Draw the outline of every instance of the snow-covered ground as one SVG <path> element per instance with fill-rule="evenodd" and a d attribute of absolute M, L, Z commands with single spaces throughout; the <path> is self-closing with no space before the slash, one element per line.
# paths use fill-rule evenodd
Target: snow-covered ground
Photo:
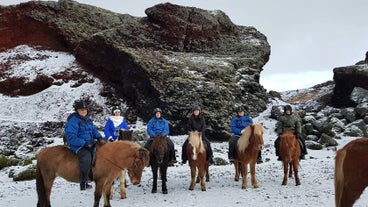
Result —
<path fill-rule="evenodd" d="M 169 193 L 165 195 L 161 193 L 161 183 L 159 182 L 157 194 L 151 194 L 152 180 L 152 174 L 150 168 L 145 168 L 140 185 L 134 186 L 130 184 L 127 188 L 127 199 L 121 200 L 119 196 L 119 187 L 115 184 L 115 194 L 111 202 L 112 206 L 148 206 L 152 207 L 171 206 L 273 206 L 279 207 L 284 206 L 334 206 L 334 187 L 333 183 L 334 173 L 334 164 L 335 148 L 325 148 L 321 150 L 310 150 L 306 160 L 302 161 L 299 168 L 301 182 L 301 186 L 295 186 L 295 181 L 290 179 L 288 185 L 282 186 L 283 169 L 281 163 L 276 160 L 273 145 L 276 135 L 274 131 L 275 120 L 268 118 L 272 105 L 283 104 L 279 102 L 272 102 L 266 110 L 253 120 L 257 123 L 263 122 L 265 127 L 265 133 L 264 137 L 266 146 L 262 153 L 265 162 L 256 166 L 256 172 L 259 188 L 253 188 L 249 182 L 248 189 L 241 189 L 241 182 L 234 182 L 234 169 L 233 165 L 215 166 L 210 166 L 210 182 L 206 183 L 208 191 L 202 192 L 198 183 L 193 191 L 188 190 L 190 179 L 190 170 L 187 164 L 183 165 L 178 164 L 168 169 L 168 189 Z M 55 86 L 32 96 L 12 98 L 0 95 L 0 120 L 13 122 L 56 120 L 60 118 L 58 114 L 64 114 L 72 109 L 70 101 L 85 93 L 87 88 L 97 90 L 99 82 L 96 82 L 95 88 L 87 85 L 76 88 L 70 89 L 67 85 Z M 37 202 L 36 186 L 35 180 L 29 181 L 15 182 L 7 175 L 12 168 L 16 171 L 21 167 L 11 167 L 0 170 L 0 206 L 35 206 Z M 67 182 L 61 178 L 57 178 L 52 189 L 51 200 L 51 205 L 55 207 L 69 207 L 92 206 L 94 198 L 93 190 L 79 191 L 79 184 Z M 215 157 L 220 157 L 227 160 L 227 152 L 228 146 L 226 142 L 212 144 Z M 171 136 L 176 146 L 178 160 L 180 161 L 181 146 L 187 136 Z M 354 206 L 367 206 L 368 200 L 367 193 L 363 193 L 362 197 Z M 338 141 L 340 148 L 353 138 L 347 137 Z M 51 94 L 53 98 L 43 98 L 41 102 L 39 97 L 47 92 Z M 55 139 L 55 144 L 61 144 L 62 139 Z M 96 95 L 96 100 L 102 102 L 103 98 Z M 15 110 L 23 115 L 8 113 Z M 46 113 L 44 105 L 48 106 Z M 64 54 L 58 54 L 61 58 Z M 102 206 L 102 199 L 99 205 Z"/>

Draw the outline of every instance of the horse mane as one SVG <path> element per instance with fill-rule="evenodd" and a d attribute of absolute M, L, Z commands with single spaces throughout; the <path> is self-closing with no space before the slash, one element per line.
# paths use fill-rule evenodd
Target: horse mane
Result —
<path fill-rule="evenodd" d="M 242 134 L 238 141 L 238 146 L 239 152 L 242 152 L 249 146 L 250 142 L 250 138 L 253 132 L 253 136 L 262 136 L 264 132 L 263 124 L 261 123 L 259 124 L 252 124 L 248 126 L 243 130 L 245 130 Z"/>
<path fill-rule="evenodd" d="M 190 134 L 189 135 L 188 140 L 190 144 L 194 147 L 199 147 L 199 152 L 202 153 L 205 151 L 204 145 L 202 141 L 202 139 L 201 132 L 196 131 L 192 131 L 188 133 Z"/>
<path fill-rule="evenodd" d="M 165 151 L 168 151 L 168 146 L 166 141 L 166 137 L 162 135 L 158 135 L 154 137 L 151 145 L 150 149 L 149 149 L 151 153 L 152 153 L 154 149 L 158 149 L 158 147 L 163 147 L 161 148 Z"/>

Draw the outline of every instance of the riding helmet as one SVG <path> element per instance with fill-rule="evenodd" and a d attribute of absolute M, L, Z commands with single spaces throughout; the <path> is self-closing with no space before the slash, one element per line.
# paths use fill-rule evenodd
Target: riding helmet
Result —
<path fill-rule="evenodd" d="M 115 106 L 113 107 L 111 113 L 112 111 L 112 114 L 113 116 L 116 111 L 121 111 L 120 107 L 119 106 Z"/>
<path fill-rule="evenodd" d="M 73 106 L 76 112 L 78 109 L 87 109 L 87 104 L 85 102 L 80 100 L 81 101 L 75 101 L 74 105 Z"/>
<path fill-rule="evenodd" d="M 291 113 L 292 111 L 292 107 L 290 105 L 286 105 L 285 107 L 284 105 L 284 111 L 285 113 L 288 109 Z"/>
<path fill-rule="evenodd" d="M 158 112 L 162 113 L 162 110 L 160 108 L 156 108 L 153 110 L 153 114 L 156 114 Z"/>
<path fill-rule="evenodd" d="M 200 111 L 201 110 L 200 106 L 196 105 L 195 104 L 192 108 L 192 111 L 199 110 Z"/>
<path fill-rule="evenodd" d="M 245 112 L 245 108 L 241 106 L 239 107 L 238 107 L 236 112 Z"/>

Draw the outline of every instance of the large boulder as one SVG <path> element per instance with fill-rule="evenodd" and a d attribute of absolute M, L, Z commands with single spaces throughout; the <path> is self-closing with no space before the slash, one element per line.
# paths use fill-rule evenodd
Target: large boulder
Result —
<path fill-rule="evenodd" d="M 114 87 L 114 95 L 123 98 L 139 117 L 146 121 L 152 116 L 152 108 L 161 107 L 164 111 L 164 115 L 171 123 L 171 134 L 184 134 L 186 119 L 192 104 L 200 104 L 207 119 L 208 128 L 207 132 L 210 139 L 227 140 L 230 136 L 229 122 L 235 108 L 240 105 L 248 106 L 248 115 L 255 116 L 265 109 L 268 98 L 266 91 L 259 83 L 260 74 L 270 55 L 270 47 L 265 36 L 252 27 L 234 25 L 223 11 L 209 11 L 191 7 L 185 7 L 168 3 L 156 5 L 146 10 L 147 17 L 140 18 L 116 13 L 70 0 L 61 0 L 57 2 L 48 2 L 36 1 L 0 8 L 0 30 L 0 49 L 2 50 L 22 44 L 41 46 L 48 49 L 67 51 L 74 54 L 79 62 L 88 71 L 101 79 L 105 84 Z"/>

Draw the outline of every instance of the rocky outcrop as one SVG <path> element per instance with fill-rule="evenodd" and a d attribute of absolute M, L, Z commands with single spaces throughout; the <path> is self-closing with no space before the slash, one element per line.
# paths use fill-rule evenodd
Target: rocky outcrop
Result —
<path fill-rule="evenodd" d="M 358 96 L 365 96 L 360 94 L 367 94 L 368 86 L 368 64 L 360 64 L 358 65 L 334 68 L 333 73 L 334 71 L 334 76 L 335 86 L 333 95 L 332 100 L 332 106 L 341 108 L 342 107 L 350 107 L 355 106 L 363 100 Z"/>
<path fill-rule="evenodd" d="M 0 8 L 0 51 L 22 44 L 41 46 L 48 49 L 66 51 L 73 53 L 86 70 L 98 77 L 107 84 L 115 88 L 115 95 L 125 99 L 130 107 L 134 108 L 138 116 L 147 121 L 152 115 L 152 108 L 161 107 L 164 111 L 164 116 L 170 121 L 172 134 L 183 134 L 186 119 L 192 104 L 199 104 L 207 118 L 208 137 L 212 139 L 225 140 L 229 138 L 229 120 L 235 107 L 242 105 L 247 106 L 249 115 L 254 116 L 265 109 L 268 98 L 266 91 L 259 83 L 260 72 L 269 58 L 270 47 L 265 36 L 252 27 L 234 25 L 226 14 L 221 11 L 208 11 L 196 8 L 179 6 L 168 3 L 156 5 L 146 10 L 147 17 L 139 18 L 124 14 L 119 14 L 70 0 L 61 0 L 57 2 L 29 2 L 14 6 Z"/>

